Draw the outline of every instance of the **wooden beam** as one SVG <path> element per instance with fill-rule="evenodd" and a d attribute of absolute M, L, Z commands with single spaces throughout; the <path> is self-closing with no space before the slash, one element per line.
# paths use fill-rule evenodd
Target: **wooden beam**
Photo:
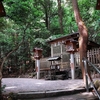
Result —
<path fill-rule="evenodd" d="M 1 0 L 0 3 L 0 17 L 4 17 L 6 15 L 4 7 L 1 1 L 3 0 Z"/>
<path fill-rule="evenodd" d="M 100 0 L 97 0 L 96 9 L 96 10 L 100 10 Z"/>

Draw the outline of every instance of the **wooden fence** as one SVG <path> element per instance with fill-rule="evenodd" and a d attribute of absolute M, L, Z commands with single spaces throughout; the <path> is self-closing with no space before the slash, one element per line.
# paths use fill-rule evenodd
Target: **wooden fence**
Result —
<path fill-rule="evenodd" d="M 88 60 L 92 63 L 95 64 L 100 64 L 100 48 L 94 48 L 96 49 L 88 50 L 87 55 Z"/>
<path fill-rule="evenodd" d="M 95 49 L 88 50 L 87 53 L 87 59 L 93 64 L 100 66 L 100 48 L 93 48 Z M 75 66 L 79 66 L 80 64 L 80 57 L 79 52 L 76 52 L 75 55 Z"/>
<path fill-rule="evenodd" d="M 87 57 L 89 61 L 93 64 L 100 66 L 100 48 L 97 48 L 89 50 L 87 52 Z M 46 60 L 49 58 L 45 58 L 43 59 L 42 57 L 40 64 L 41 62 L 41 69 L 48 68 L 50 67 L 50 62 Z M 80 56 L 78 51 L 76 54 L 75 52 L 75 65 L 77 68 L 80 64 Z M 70 61 L 63 62 L 62 60 L 62 64 L 60 61 L 59 63 L 61 63 L 61 68 L 63 66 L 65 66 L 67 68 L 69 66 L 71 65 L 69 65 Z M 70 59 L 70 58 L 71 57 L 67 58 Z M 66 56 L 67 56 L 67 55 L 66 54 Z M 65 57 L 65 59 L 66 59 L 66 58 Z"/>

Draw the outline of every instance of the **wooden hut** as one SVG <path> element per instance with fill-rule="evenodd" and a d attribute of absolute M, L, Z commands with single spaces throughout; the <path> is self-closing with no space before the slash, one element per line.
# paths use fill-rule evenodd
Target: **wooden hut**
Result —
<path fill-rule="evenodd" d="M 70 53 L 66 51 L 66 46 L 65 48 L 64 42 L 69 39 L 75 39 L 73 40 L 77 41 L 76 48 L 77 46 L 77 52 L 74 53 L 75 65 L 75 67 L 79 67 L 80 61 L 80 56 L 78 51 L 80 50 L 78 50 L 79 46 L 78 40 L 79 38 L 79 33 L 77 32 L 75 33 L 73 33 L 59 38 L 48 41 L 49 45 L 50 43 L 51 49 L 51 55 L 52 59 L 54 57 L 61 57 L 61 59 L 55 62 L 52 63 L 55 64 L 56 64 L 60 66 L 60 70 L 66 70 L 70 68 Z M 98 59 L 98 58 L 100 54 L 100 45 L 94 42 L 89 40 L 87 45 L 88 49 L 87 56 L 89 61 L 90 61 L 94 64 L 99 64 L 100 62 Z M 44 68 L 49 68 L 50 64 L 50 62 L 46 60 L 49 58 L 44 58 L 42 59 L 41 60 L 41 70 L 42 68 L 46 69 Z"/>
<path fill-rule="evenodd" d="M 51 45 L 51 57 L 58 56 L 60 56 L 62 58 L 60 62 L 59 62 L 61 65 L 61 69 L 65 69 L 71 65 L 69 65 L 70 61 L 69 52 L 66 52 L 66 48 L 64 44 L 63 45 L 64 41 L 66 41 L 68 39 L 73 39 L 77 41 L 78 41 L 79 37 L 79 33 L 77 32 L 78 33 L 74 33 L 67 35 L 63 37 L 61 37 L 47 42 Z M 92 50 L 100 47 L 100 45 L 92 41 L 88 41 L 88 47 L 87 45 L 88 49 L 89 50 L 88 53 L 88 58 L 89 56 L 89 51 L 90 51 Z M 76 44 L 77 50 L 77 52 L 75 54 L 75 65 L 78 66 L 79 66 L 79 54 L 78 50 L 79 46 L 79 43 Z"/>

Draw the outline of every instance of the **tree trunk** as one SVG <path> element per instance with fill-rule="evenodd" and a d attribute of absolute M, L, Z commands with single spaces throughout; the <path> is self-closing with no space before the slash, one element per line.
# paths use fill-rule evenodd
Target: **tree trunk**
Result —
<path fill-rule="evenodd" d="M 39 1 L 43 7 L 45 15 L 45 24 L 47 29 L 50 30 L 50 13 L 51 7 L 50 2 L 52 1 L 48 0 L 43 0 L 45 1 Z"/>
<path fill-rule="evenodd" d="M 58 2 L 58 13 L 59 19 L 60 29 L 60 33 L 63 34 L 63 20 L 62 13 L 61 0 L 57 0 Z"/>
<path fill-rule="evenodd" d="M 22 41 L 20 44 L 16 46 L 16 48 L 11 51 L 5 56 L 0 64 L 0 99 L 2 96 L 2 90 L 1 92 L 2 84 L 1 86 L 2 78 L 2 72 L 3 66 L 7 58 L 15 51 L 19 48 L 19 45 L 20 47 L 23 43 Z M 1 98 L 0 100 L 2 100 Z"/>
<path fill-rule="evenodd" d="M 79 37 L 79 46 L 80 60 L 80 64 L 82 71 L 83 79 L 85 83 L 85 72 L 84 65 L 82 61 L 82 60 L 84 57 L 87 58 L 87 50 L 88 36 L 88 32 L 86 27 L 83 21 L 82 20 L 82 19 L 79 12 L 78 4 L 77 0 L 72 0 L 73 7 L 74 11 L 74 15 L 78 26 L 80 36 Z M 89 68 L 88 71 L 89 73 Z"/>
<path fill-rule="evenodd" d="M 47 29 L 49 30 L 49 18 L 47 9 L 45 9 L 45 21 Z"/>

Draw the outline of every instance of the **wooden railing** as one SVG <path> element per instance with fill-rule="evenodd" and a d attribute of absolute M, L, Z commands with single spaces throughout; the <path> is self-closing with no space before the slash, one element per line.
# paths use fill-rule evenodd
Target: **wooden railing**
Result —
<path fill-rule="evenodd" d="M 88 69 L 87 66 L 88 68 L 87 63 L 89 63 L 93 70 L 95 70 L 100 76 L 100 70 L 96 67 L 98 66 L 96 66 L 90 62 L 85 58 L 83 59 L 84 61 L 83 60 L 84 64 L 85 74 L 85 79 L 87 92 L 89 92 L 89 85 L 90 83 L 93 89 L 92 93 L 93 92 L 93 90 L 98 98 L 98 100 L 100 100 L 100 94 L 98 90 L 98 86 L 97 88 L 95 83 L 94 85 L 95 82 L 93 82 L 93 79 L 91 79 L 87 69 Z M 89 80 L 90 82 L 91 83 L 88 82 Z M 98 51 L 97 49 L 96 51 Z"/>

